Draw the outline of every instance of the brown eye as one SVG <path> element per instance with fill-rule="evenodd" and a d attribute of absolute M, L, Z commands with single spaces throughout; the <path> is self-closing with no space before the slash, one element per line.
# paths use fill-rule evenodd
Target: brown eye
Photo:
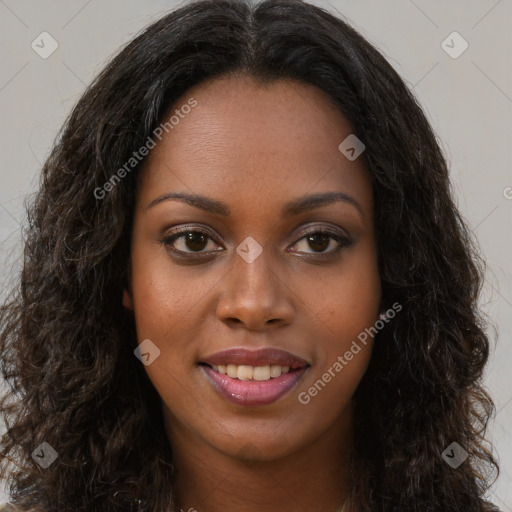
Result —
<path fill-rule="evenodd" d="M 339 252 L 342 248 L 350 246 L 352 242 L 349 238 L 339 233 L 326 230 L 315 229 L 314 231 L 311 231 L 304 236 L 296 243 L 294 247 L 300 245 L 301 241 L 304 241 L 303 245 L 306 245 L 305 249 L 310 249 L 313 251 L 302 250 L 297 252 L 303 252 L 307 254 L 327 254 Z"/>
<path fill-rule="evenodd" d="M 212 249 L 205 250 L 208 246 L 208 241 L 213 241 L 211 237 L 207 232 L 200 230 L 184 230 L 173 235 L 165 237 L 162 241 L 164 245 L 178 252 L 191 253 L 209 252 L 219 250 L 214 248 L 216 243 Z"/>
<path fill-rule="evenodd" d="M 306 238 L 309 245 L 314 251 L 323 252 L 328 248 L 331 238 L 331 237 L 323 233 L 316 233 L 307 236 Z"/>
<path fill-rule="evenodd" d="M 204 249 L 207 244 L 207 240 L 208 236 L 202 233 L 196 232 L 191 232 L 183 235 L 184 241 L 185 246 L 193 251 L 200 251 Z"/>

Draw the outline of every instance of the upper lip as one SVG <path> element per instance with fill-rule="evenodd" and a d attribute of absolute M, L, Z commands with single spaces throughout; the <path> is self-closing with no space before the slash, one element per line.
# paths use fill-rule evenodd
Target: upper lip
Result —
<path fill-rule="evenodd" d="M 262 366 L 271 365 L 289 366 L 291 369 L 309 366 L 307 361 L 286 351 L 272 347 L 267 347 L 254 350 L 250 350 L 242 347 L 237 347 L 214 353 L 200 361 L 209 365 L 226 365 L 230 364 L 239 365 Z"/>

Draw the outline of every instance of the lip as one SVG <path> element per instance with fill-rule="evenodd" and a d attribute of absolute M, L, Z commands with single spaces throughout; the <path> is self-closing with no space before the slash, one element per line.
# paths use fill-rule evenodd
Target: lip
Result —
<path fill-rule="evenodd" d="M 259 406 L 271 404 L 285 395 L 298 384 L 310 365 L 306 360 L 289 352 L 272 347 L 268 347 L 252 350 L 241 347 L 236 347 L 209 355 L 199 362 L 199 366 L 208 380 L 221 395 L 233 403 L 243 406 Z M 276 378 L 272 378 L 266 381 L 257 381 L 251 380 L 243 381 L 215 371 L 211 366 L 223 365 L 227 364 L 257 366 L 276 365 L 289 367 L 290 371 Z"/>
<path fill-rule="evenodd" d="M 297 385 L 308 368 L 308 366 L 300 368 L 276 378 L 272 378 L 266 381 L 242 381 L 217 372 L 209 366 L 205 365 L 200 365 L 201 370 L 205 373 L 207 379 L 220 394 L 230 401 L 238 405 L 245 406 L 259 406 L 271 404 L 286 394 Z"/>
<path fill-rule="evenodd" d="M 283 350 L 272 347 L 267 347 L 254 350 L 250 350 L 242 347 L 237 347 L 215 353 L 202 359 L 200 362 L 210 365 L 225 365 L 229 364 L 242 365 L 259 366 L 272 365 L 289 366 L 290 370 L 295 369 L 304 368 L 310 364 L 307 361 L 300 357 Z"/>

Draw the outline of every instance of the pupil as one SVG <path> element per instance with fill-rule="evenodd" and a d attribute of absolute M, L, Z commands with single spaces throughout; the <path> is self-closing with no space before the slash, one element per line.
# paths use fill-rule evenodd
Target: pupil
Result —
<path fill-rule="evenodd" d="M 186 243 L 188 248 L 192 250 L 200 250 L 204 249 L 205 244 L 206 240 L 206 236 L 204 234 L 198 233 L 189 233 L 187 234 Z M 199 245 L 194 245 L 197 244 Z"/>
<path fill-rule="evenodd" d="M 313 234 L 308 236 L 308 241 L 312 249 L 317 250 L 321 252 L 325 250 L 328 246 L 329 241 L 329 237 L 327 235 L 319 233 L 320 234 Z M 320 244 L 318 241 L 320 238 Z"/>

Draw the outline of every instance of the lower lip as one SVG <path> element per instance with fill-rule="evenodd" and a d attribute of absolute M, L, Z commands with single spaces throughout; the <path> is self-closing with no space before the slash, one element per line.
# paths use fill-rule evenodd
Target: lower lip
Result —
<path fill-rule="evenodd" d="M 307 367 L 264 381 L 242 381 L 217 372 L 207 365 L 201 365 L 201 367 L 217 391 L 229 400 L 239 405 L 248 406 L 257 406 L 270 404 L 276 401 L 295 387 L 306 371 Z"/>

